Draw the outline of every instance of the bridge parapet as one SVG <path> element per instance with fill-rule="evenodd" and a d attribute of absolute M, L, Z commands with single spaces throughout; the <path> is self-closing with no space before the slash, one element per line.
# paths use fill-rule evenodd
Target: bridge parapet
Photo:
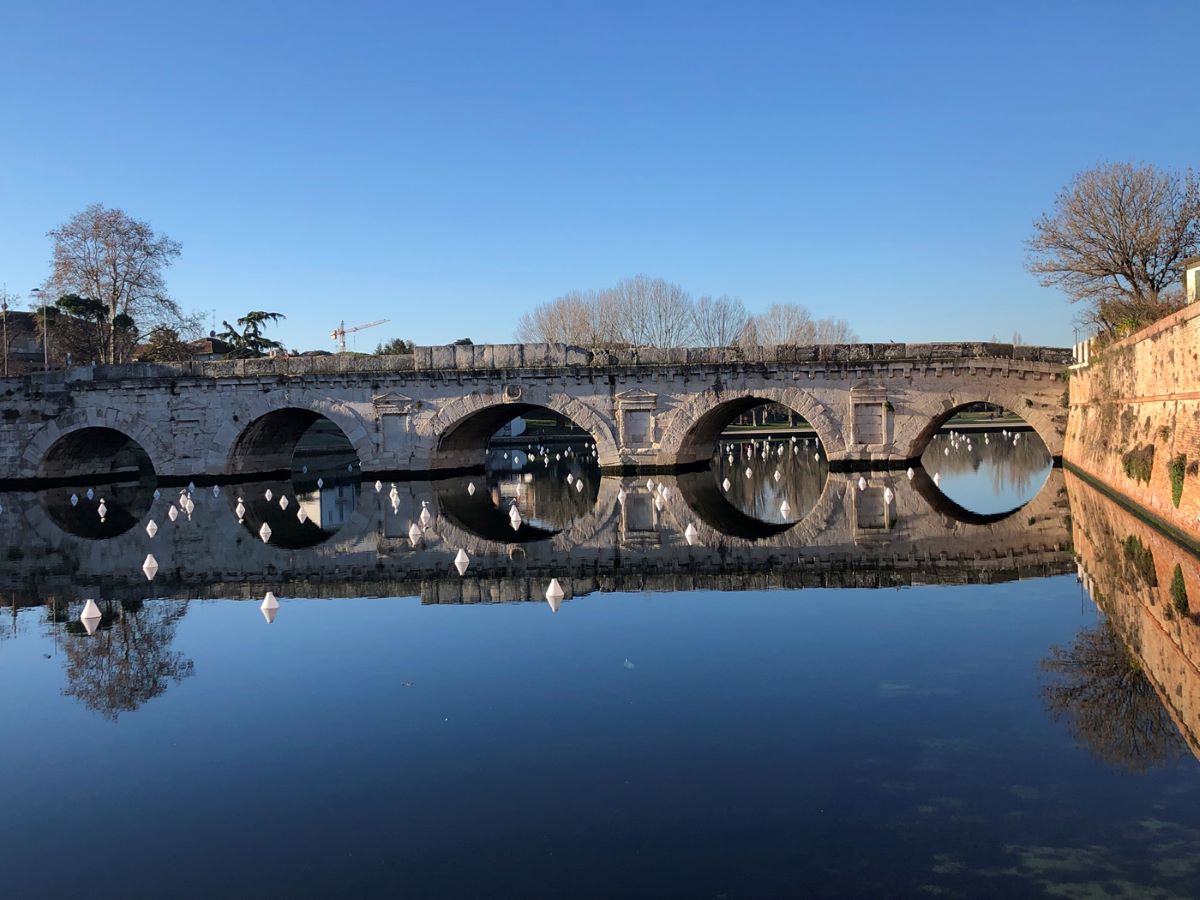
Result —
<path fill-rule="evenodd" d="M 752 347 L 680 348 L 587 348 L 564 344 L 497 344 L 429 346 L 415 347 L 413 354 L 301 356 L 253 359 L 81 366 L 47 373 L 34 373 L 6 380 L 8 384 L 56 384 L 181 378 L 237 378 L 263 376 L 296 377 L 350 374 L 422 372 L 620 368 L 656 367 L 823 364 L 840 365 L 891 363 L 945 363 L 959 361 L 969 364 L 991 360 L 1070 366 L 1072 355 L 1071 349 L 982 342 L 944 342 L 940 343 L 867 343 L 824 345 L 779 345 Z"/>

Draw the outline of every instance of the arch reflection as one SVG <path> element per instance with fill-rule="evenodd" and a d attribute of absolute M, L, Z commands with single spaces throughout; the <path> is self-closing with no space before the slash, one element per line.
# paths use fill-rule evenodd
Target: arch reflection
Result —
<path fill-rule="evenodd" d="M 54 488 L 37 492 L 38 501 L 51 521 L 68 534 L 92 540 L 106 540 L 123 534 L 137 525 L 151 508 L 153 502 L 154 484 L 150 480 L 108 484 L 93 490 L 93 498 L 88 498 L 86 488 Z M 101 501 L 104 505 L 104 515 L 99 514 Z"/>

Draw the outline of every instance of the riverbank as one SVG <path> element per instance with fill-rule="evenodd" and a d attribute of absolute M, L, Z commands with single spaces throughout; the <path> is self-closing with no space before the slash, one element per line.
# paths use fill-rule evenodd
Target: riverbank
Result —
<path fill-rule="evenodd" d="M 1069 414 L 1063 461 L 1193 540 L 1200 540 L 1200 303 L 1192 305 L 1093 355 L 1089 367 L 1072 370 L 1069 381 Z"/>

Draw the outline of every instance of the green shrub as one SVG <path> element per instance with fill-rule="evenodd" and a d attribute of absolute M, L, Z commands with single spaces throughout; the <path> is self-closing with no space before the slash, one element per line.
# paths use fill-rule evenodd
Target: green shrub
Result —
<path fill-rule="evenodd" d="M 1174 609 L 1181 615 L 1189 615 L 1189 603 L 1181 567 L 1179 564 L 1176 564 L 1171 587 L 1171 593 Z"/>
<path fill-rule="evenodd" d="M 1168 471 L 1171 483 L 1173 504 L 1176 509 L 1180 506 L 1185 476 L 1187 469 L 1187 462 L 1186 455 L 1181 454 L 1171 459 L 1168 465 Z"/>
<path fill-rule="evenodd" d="M 1124 542 L 1124 557 L 1128 567 L 1142 582 L 1151 587 L 1158 586 L 1152 551 L 1141 542 L 1140 538 L 1135 535 L 1129 535 Z"/>
<path fill-rule="evenodd" d="M 1122 457 L 1125 473 L 1128 477 L 1148 484 L 1151 478 L 1155 449 L 1151 443 L 1127 452 Z"/>

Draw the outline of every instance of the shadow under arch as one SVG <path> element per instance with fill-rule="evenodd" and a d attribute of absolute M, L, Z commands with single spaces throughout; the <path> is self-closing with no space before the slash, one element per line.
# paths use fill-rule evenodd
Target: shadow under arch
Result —
<path fill-rule="evenodd" d="M 1049 453 L 1050 442 L 1037 424 L 1016 411 L 1003 404 L 981 398 L 951 404 L 947 401 L 947 407 L 929 420 L 921 429 L 910 443 L 906 454 L 908 459 L 915 460 L 921 457 L 933 439 L 955 415 L 979 404 L 986 404 L 1021 420 L 1021 426 L 1014 426 L 1010 423 L 997 423 L 994 430 L 1014 427 L 1034 433 Z"/>
<path fill-rule="evenodd" d="M 255 474 L 267 475 L 290 473 L 297 446 L 308 431 L 318 422 L 326 423 L 344 439 L 347 450 L 361 464 L 361 459 L 343 428 L 332 419 L 315 410 L 301 407 L 281 407 L 259 416 L 248 423 L 233 441 L 228 452 L 226 471 L 232 475 Z"/>
<path fill-rule="evenodd" d="M 843 448 L 833 446 L 829 440 L 828 415 L 814 398 L 795 388 L 759 390 L 722 399 L 712 390 L 698 394 L 677 412 L 671 430 L 678 436 L 664 435 L 664 445 L 674 445 L 675 465 L 690 466 L 705 462 L 711 458 L 725 428 L 740 415 L 762 406 L 774 403 L 800 416 L 813 430 L 820 445 L 826 454 Z M 677 432 L 679 422 L 685 422 L 682 433 Z M 756 436 L 748 433 L 745 438 Z"/>
<path fill-rule="evenodd" d="M 705 469 L 679 473 L 676 478 L 677 488 L 683 501 L 698 518 L 715 531 L 728 536 L 753 541 L 770 538 L 793 529 L 800 522 L 769 523 L 755 518 L 743 512 L 728 500 L 716 483 L 712 471 Z"/>
<path fill-rule="evenodd" d="M 487 404 L 466 413 L 448 425 L 438 436 L 431 463 L 433 469 L 474 470 L 485 465 L 490 442 L 501 428 L 520 417 L 527 417 L 532 413 L 549 413 L 567 421 L 578 430 L 575 436 L 578 440 L 591 442 L 602 450 L 607 434 L 597 434 L 587 421 L 580 421 L 579 417 L 551 402 L 505 402 Z"/>
<path fill-rule="evenodd" d="M 154 480 L 155 469 L 148 453 L 133 437 L 117 429 L 105 426 L 88 426 L 69 431 L 56 438 L 46 451 L 38 466 L 38 479 L 63 484 L 90 482 L 98 483 L 102 482 L 140 480 Z"/>

